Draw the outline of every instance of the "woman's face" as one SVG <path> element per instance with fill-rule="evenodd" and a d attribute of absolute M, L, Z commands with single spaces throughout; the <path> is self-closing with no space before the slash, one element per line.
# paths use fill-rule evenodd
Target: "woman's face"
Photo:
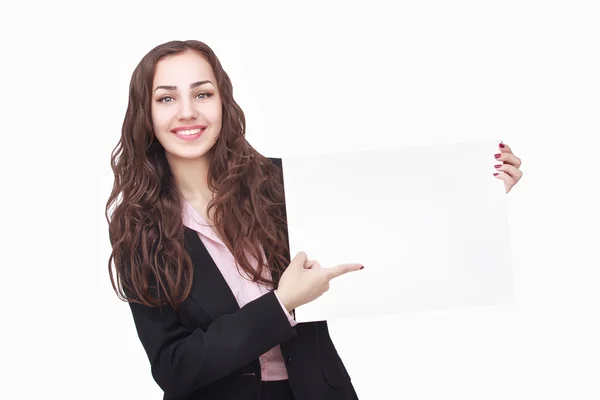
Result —
<path fill-rule="evenodd" d="M 216 138 L 220 135 L 222 123 L 222 104 L 215 77 L 210 65 L 200 54 L 194 51 L 185 52 L 160 60 L 157 64 L 152 87 L 152 105 L 151 109 L 154 132 L 157 139 L 163 147 L 169 160 L 176 158 L 189 159 L 196 159 L 201 158 L 214 146 Z"/>

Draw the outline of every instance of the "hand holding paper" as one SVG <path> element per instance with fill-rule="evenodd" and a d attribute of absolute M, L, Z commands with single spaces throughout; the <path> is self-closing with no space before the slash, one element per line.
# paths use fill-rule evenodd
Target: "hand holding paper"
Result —
<path fill-rule="evenodd" d="M 494 173 L 495 177 L 504 181 L 506 193 L 509 193 L 512 188 L 519 182 L 523 175 L 523 173 L 520 169 L 522 162 L 520 158 L 513 154 L 512 148 L 506 144 L 500 142 L 499 147 L 501 152 L 494 155 L 496 160 L 503 164 L 494 165 L 498 172 Z"/>

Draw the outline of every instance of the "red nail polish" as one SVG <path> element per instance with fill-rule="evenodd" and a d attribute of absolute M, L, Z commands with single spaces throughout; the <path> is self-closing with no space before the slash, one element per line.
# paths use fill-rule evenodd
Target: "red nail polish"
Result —
<path fill-rule="evenodd" d="M 495 173 L 492 175 L 496 176 L 500 174 L 499 173 Z"/>
<path fill-rule="evenodd" d="M 499 157 L 500 159 L 501 153 L 497 153 L 499 154 L 495 154 L 494 157 L 498 159 Z"/>
<path fill-rule="evenodd" d="M 499 146 L 501 148 L 505 148 L 505 145 L 502 143 L 500 143 Z"/>
<path fill-rule="evenodd" d="M 494 165 L 495 168 L 499 168 L 503 165 L 499 164 L 501 165 Z"/>
<path fill-rule="evenodd" d="M 364 266 L 362 266 L 361 265 L 360 270 L 364 269 Z"/>

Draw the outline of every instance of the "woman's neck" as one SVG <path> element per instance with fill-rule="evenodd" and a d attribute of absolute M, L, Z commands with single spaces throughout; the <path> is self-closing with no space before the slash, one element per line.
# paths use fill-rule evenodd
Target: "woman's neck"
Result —
<path fill-rule="evenodd" d="M 209 204 L 213 197 L 213 193 L 209 190 L 208 183 L 208 174 L 211 158 L 208 154 L 206 156 L 196 159 L 185 159 L 168 155 L 167 156 L 170 168 L 173 174 L 175 181 L 185 200 L 191 203 Z"/>

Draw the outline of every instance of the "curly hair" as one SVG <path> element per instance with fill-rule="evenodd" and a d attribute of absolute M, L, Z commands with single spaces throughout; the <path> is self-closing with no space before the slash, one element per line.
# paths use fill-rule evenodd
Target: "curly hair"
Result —
<path fill-rule="evenodd" d="M 113 288 L 120 299 L 153 307 L 167 304 L 177 310 L 192 290 L 193 266 L 184 244 L 184 228 L 182 218 L 182 194 L 177 187 L 165 155 L 165 151 L 154 135 L 151 113 L 151 89 L 156 66 L 162 58 L 189 50 L 197 51 L 212 67 L 222 99 L 222 128 L 217 141 L 211 150 L 213 154 L 208 173 L 208 186 L 216 194 L 206 210 L 213 218 L 214 227 L 233 255 L 239 266 L 256 282 L 276 285 L 278 278 L 289 262 L 282 173 L 273 162 L 259 154 L 245 139 L 245 115 L 233 97 L 232 83 L 211 48 L 201 41 L 169 41 L 156 47 L 144 56 L 133 72 L 129 88 L 129 99 L 120 138 L 111 155 L 111 165 L 114 175 L 114 184 L 105 209 L 112 249 L 108 262 L 109 274 Z M 263 268 L 270 268 L 272 279 L 267 280 L 263 274 Z M 258 269 L 253 269 L 249 256 L 258 261 Z M 116 285 L 112 265 L 113 261 L 116 272 Z M 108 211 L 114 208 L 110 218 Z"/>

